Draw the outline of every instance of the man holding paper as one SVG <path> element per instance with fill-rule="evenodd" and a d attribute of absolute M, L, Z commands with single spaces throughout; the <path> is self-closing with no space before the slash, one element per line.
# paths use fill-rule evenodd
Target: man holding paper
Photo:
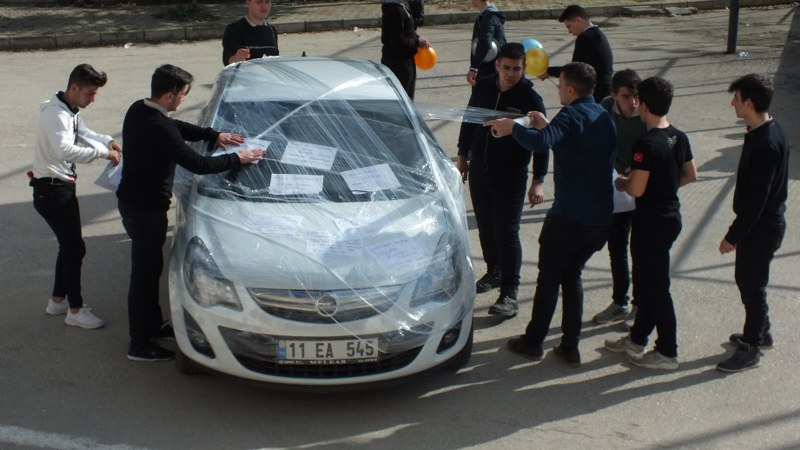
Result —
<path fill-rule="evenodd" d="M 174 359 L 174 353 L 158 345 L 154 340 L 163 337 L 171 337 L 171 327 L 164 326 L 159 301 L 159 281 L 163 266 L 162 248 L 166 240 L 168 222 L 167 213 L 170 205 L 176 165 L 198 174 L 218 173 L 260 160 L 265 153 L 264 149 L 242 150 L 217 156 L 203 156 L 188 146 L 184 141 L 210 141 L 223 148 L 244 144 L 244 137 L 238 134 L 225 133 L 170 118 L 169 113 L 177 110 L 192 86 L 193 76 L 180 68 L 167 64 L 156 69 L 152 77 L 150 98 L 136 101 L 129 109 L 123 123 L 123 139 L 128 149 L 119 187 L 117 191 L 118 205 L 124 227 L 132 241 L 131 274 L 128 296 L 130 343 L 128 359 L 136 361 L 162 361 Z"/>
<path fill-rule="evenodd" d="M 113 165 L 119 164 L 122 149 L 110 136 L 97 133 L 86 127 L 79 115 L 80 110 L 93 103 L 99 90 L 107 81 L 107 75 L 86 64 L 80 64 L 74 68 L 69 77 L 67 89 L 54 94 L 51 99 L 42 103 L 35 148 L 33 167 L 28 174 L 33 188 L 34 207 L 52 229 L 59 244 L 59 249 L 55 267 L 55 279 L 52 293 L 45 310 L 50 315 L 66 315 L 65 321 L 67 325 L 90 329 L 101 328 L 105 322 L 96 316 L 83 303 L 81 288 L 81 268 L 86 249 L 82 236 L 79 204 L 76 195 L 76 163 L 86 163 L 102 158 L 110 160 Z M 93 146 L 77 145 L 80 140 Z"/>

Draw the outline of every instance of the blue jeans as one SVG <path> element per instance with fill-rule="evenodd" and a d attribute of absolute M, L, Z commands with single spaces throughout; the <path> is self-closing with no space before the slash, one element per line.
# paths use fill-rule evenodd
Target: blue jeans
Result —
<path fill-rule="evenodd" d="M 637 300 L 637 312 L 634 324 L 631 330 L 631 340 L 638 345 L 646 346 L 650 334 L 656 328 L 658 337 L 655 343 L 656 350 L 663 355 L 669 357 L 677 357 L 677 324 L 672 297 L 670 291 L 670 250 L 682 228 L 680 217 L 666 218 L 661 217 L 655 218 L 636 213 L 633 218 L 631 237 L 631 246 L 633 282 Z"/>
<path fill-rule="evenodd" d="M 735 278 L 745 309 L 746 316 L 743 333 L 743 341 L 749 344 L 757 346 L 763 344 L 763 336 L 770 331 L 766 288 L 769 280 L 769 269 L 775 253 L 780 248 L 785 233 L 786 225 L 784 220 L 764 223 L 758 222 L 746 236 L 739 241 L 736 246 Z"/>
<path fill-rule="evenodd" d="M 539 254 L 537 286 L 535 291 L 532 317 L 526 329 L 526 340 L 533 345 L 541 345 L 547 334 L 558 301 L 559 287 L 563 296 L 562 333 L 561 345 L 567 349 L 577 348 L 580 337 L 583 309 L 583 291 L 581 277 L 582 270 L 590 257 L 604 246 L 608 236 L 609 226 L 593 226 L 580 224 L 565 218 L 547 216 L 544 222 L 539 239 Z"/>
<path fill-rule="evenodd" d="M 502 275 L 501 293 L 516 298 L 520 279 L 520 270 L 522 258 L 522 250 L 519 235 L 520 222 L 526 191 L 527 167 L 517 170 L 511 169 L 501 176 L 488 174 L 478 167 L 474 171 L 471 166 L 469 179 L 470 193 L 478 229 L 481 248 L 484 259 L 490 269 L 500 267 Z"/>
<path fill-rule="evenodd" d="M 45 220 L 55 234 L 59 247 L 55 265 L 55 277 L 52 296 L 57 297 L 67 297 L 70 308 L 81 308 L 83 304 L 81 289 L 82 260 L 86 253 L 85 243 L 82 238 L 81 221 L 78 201 L 76 195 L 76 185 L 72 183 L 55 181 L 50 184 L 36 184 L 33 189 L 33 203 L 36 210 Z"/>

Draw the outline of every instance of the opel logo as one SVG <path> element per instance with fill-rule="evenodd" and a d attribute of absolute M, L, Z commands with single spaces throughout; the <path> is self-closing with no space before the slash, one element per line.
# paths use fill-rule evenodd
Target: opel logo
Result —
<path fill-rule="evenodd" d="M 322 316 L 328 317 L 332 317 L 336 314 L 338 310 L 338 306 L 337 299 L 331 294 L 323 294 L 317 299 L 316 304 L 317 312 Z"/>

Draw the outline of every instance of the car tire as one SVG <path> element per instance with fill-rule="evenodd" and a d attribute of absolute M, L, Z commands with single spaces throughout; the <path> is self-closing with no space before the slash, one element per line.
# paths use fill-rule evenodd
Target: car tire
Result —
<path fill-rule="evenodd" d="M 469 334 L 467 341 L 465 345 L 451 360 L 448 365 L 448 369 L 454 372 L 459 370 L 465 367 L 470 361 L 473 348 L 473 342 L 474 328 L 475 327 L 471 326 Z"/>
<path fill-rule="evenodd" d="M 192 376 L 200 374 L 203 372 L 201 368 L 197 363 L 192 360 L 187 356 L 178 348 L 175 355 L 175 365 L 177 369 L 180 373 L 185 375 Z"/>

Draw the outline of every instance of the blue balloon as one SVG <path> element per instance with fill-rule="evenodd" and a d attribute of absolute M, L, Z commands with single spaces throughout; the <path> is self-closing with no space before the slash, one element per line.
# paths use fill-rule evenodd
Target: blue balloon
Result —
<path fill-rule="evenodd" d="M 543 49 L 543 45 L 537 40 L 532 38 L 526 38 L 520 41 L 521 42 L 519 43 L 523 45 L 525 51 L 527 52 L 529 50 L 533 48 Z"/>

